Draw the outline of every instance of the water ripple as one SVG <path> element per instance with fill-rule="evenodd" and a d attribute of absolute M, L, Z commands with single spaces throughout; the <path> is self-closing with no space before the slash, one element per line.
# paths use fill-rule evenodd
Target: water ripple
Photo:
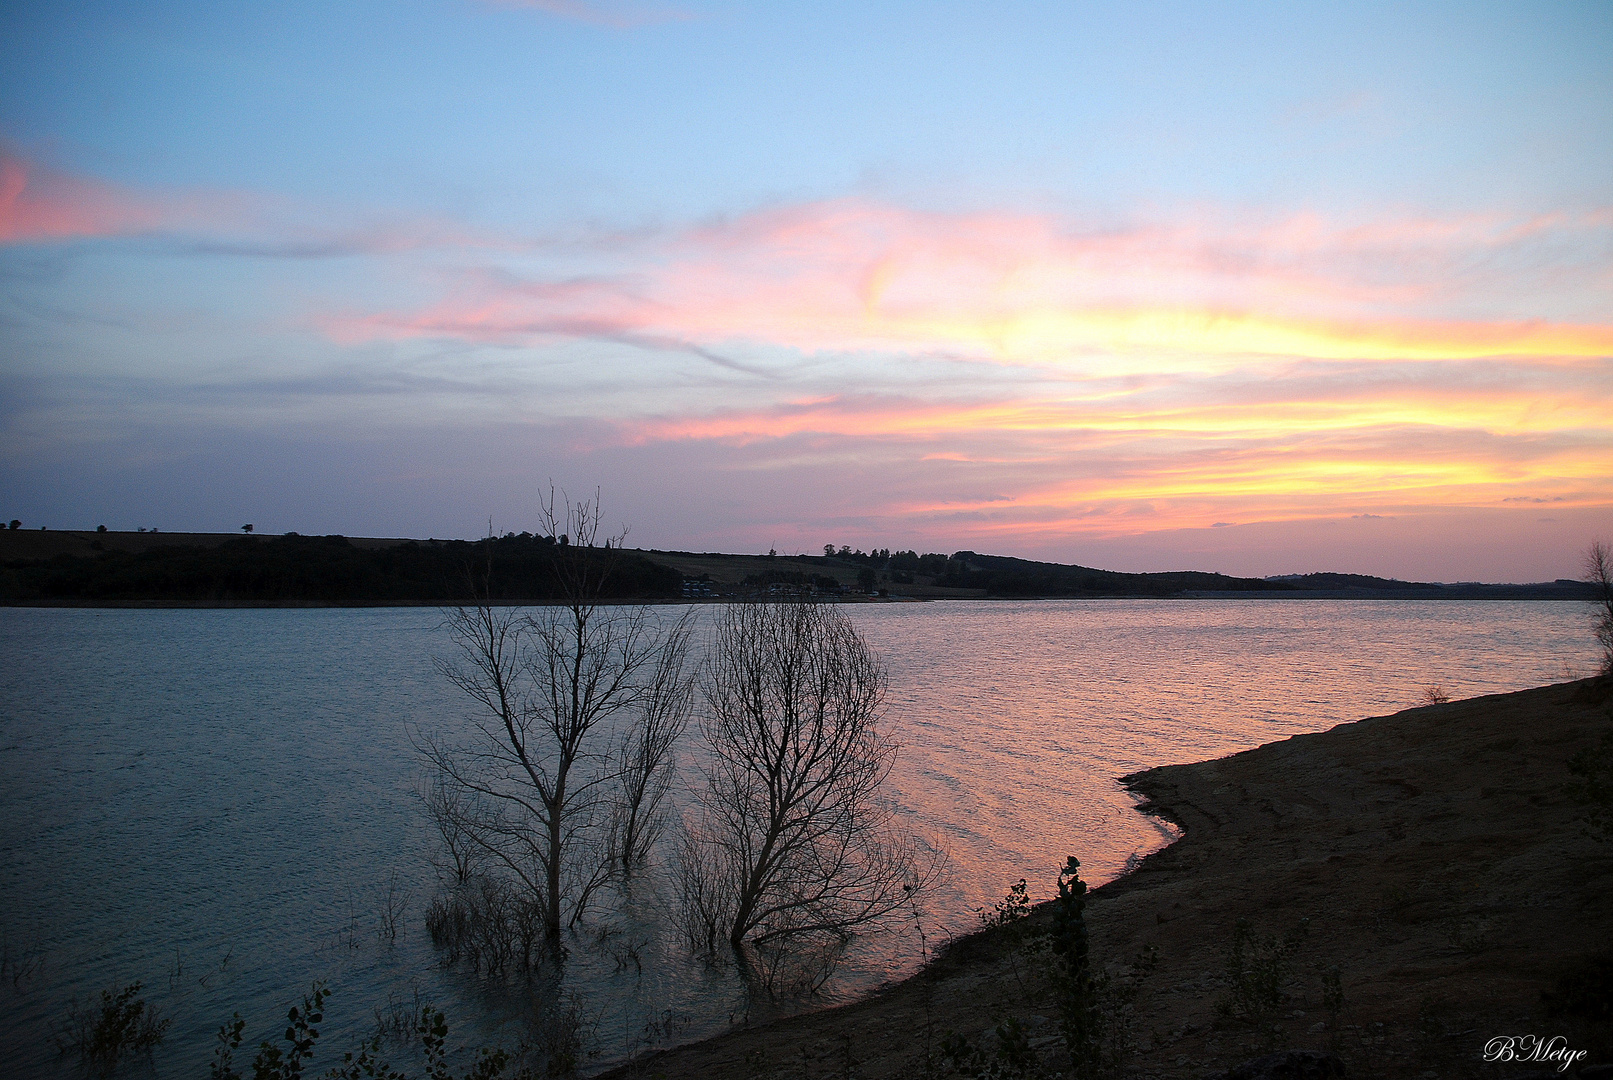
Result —
<path fill-rule="evenodd" d="M 434 885 L 428 830 L 414 798 L 419 771 L 410 732 L 464 723 L 468 710 L 430 665 L 448 646 L 436 614 L 409 609 L 344 611 L 93 611 L 0 609 L 0 897 L 6 977 L 0 981 L 0 1054 L 14 1076 L 50 1076 L 61 1069 L 49 1036 L 69 1000 L 137 979 L 175 1024 L 157 1058 L 159 1075 L 202 1076 L 218 1024 L 239 1009 L 253 1043 L 312 978 L 328 979 L 334 991 L 325 1042 L 351 1046 L 390 995 L 422 994 L 447 1009 L 466 1041 L 494 1039 L 521 1014 L 520 997 L 436 965 L 420 915 Z M 1295 601 L 959 602 L 858 607 L 850 615 L 890 667 L 889 722 L 904 748 L 889 785 L 899 813 L 949 846 L 955 878 L 930 904 L 936 931 L 960 931 L 1022 876 L 1044 897 L 1066 852 L 1079 855 L 1090 880 L 1103 881 L 1168 838 L 1170 829 L 1139 814 L 1114 778 L 1143 767 L 1210 757 L 1416 704 L 1424 686 L 1438 683 L 1455 697 L 1511 690 L 1585 673 L 1593 656 L 1583 608 L 1563 603 Z M 654 935 L 667 898 L 651 889 L 624 903 L 614 917 L 626 934 L 648 937 L 641 971 L 629 973 L 580 943 L 567 978 L 600 1007 L 599 1042 L 607 1057 L 625 1051 L 663 1009 L 688 1018 L 685 1038 L 715 1031 L 745 1010 L 742 990 Z M 854 995 L 910 970 L 918 948 L 902 932 L 871 940 L 849 960 L 824 1000 Z M 393 871 L 412 898 L 404 932 L 394 947 L 376 935 L 378 900 Z M 12 982 L 17 962 L 43 957 L 41 970 Z"/>

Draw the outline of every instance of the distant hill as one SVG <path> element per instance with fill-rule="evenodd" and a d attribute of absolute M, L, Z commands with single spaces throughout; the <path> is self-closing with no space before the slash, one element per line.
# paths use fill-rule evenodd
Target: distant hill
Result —
<path fill-rule="evenodd" d="M 1284 575 L 1269 577 L 1268 581 L 1285 583 L 1297 589 L 1344 589 L 1357 588 L 1396 591 L 1443 588 L 1441 583 L 1410 582 L 1357 574 L 1333 573 L 1313 573 L 1301 575 Z"/>
<path fill-rule="evenodd" d="M 498 602 L 542 602 L 555 599 L 552 568 L 558 544 L 526 533 L 478 541 L 173 533 L 0 530 L 0 604 L 102 606 L 360 606 L 455 604 L 488 592 Z M 1259 579 L 1192 571 L 1129 573 L 960 551 L 949 555 L 883 551 L 787 556 L 624 550 L 608 552 L 614 567 L 607 599 L 739 598 L 810 593 L 849 599 L 1042 598 L 1595 599 L 1590 585 L 1569 580 L 1525 585 L 1406 582 L 1354 574 L 1319 573 Z"/>
<path fill-rule="evenodd" d="M 960 551 L 948 555 L 907 552 L 842 552 L 834 555 L 755 556 L 647 551 L 646 557 L 679 570 L 686 578 L 710 583 L 714 596 L 745 596 L 775 585 L 801 585 L 812 580 L 838 582 L 842 589 L 867 594 L 871 589 L 893 598 L 929 599 L 966 598 L 1126 598 L 1351 599 L 1514 599 L 1595 600 L 1596 592 L 1588 583 L 1569 580 L 1529 584 L 1436 583 L 1408 582 L 1356 574 L 1318 573 L 1257 579 L 1194 571 L 1132 573 Z"/>
<path fill-rule="evenodd" d="M 677 569 L 688 578 L 710 582 L 717 596 L 744 596 L 778 586 L 828 588 L 863 595 L 873 592 L 918 599 L 1064 597 L 1171 597 L 1192 590 L 1290 591 L 1286 584 L 1200 572 L 1132 574 L 961 551 L 952 555 L 878 552 L 844 552 L 834 555 L 754 556 L 647 551 L 645 557 Z"/>
<path fill-rule="evenodd" d="M 1332 573 L 1314 573 L 1303 575 L 1286 575 L 1266 580 L 1288 584 L 1294 590 L 1288 595 L 1297 599 L 1465 599 L 1518 600 L 1524 599 L 1590 601 L 1597 599 L 1597 590 L 1588 583 L 1570 579 L 1524 584 L 1490 584 L 1475 582 L 1442 583 L 1412 582 L 1363 575 Z"/>
<path fill-rule="evenodd" d="M 1234 591 L 1260 593 L 1282 593 L 1292 591 L 1293 586 L 1280 582 L 1202 572 L 1123 573 L 1073 565 L 1040 562 L 961 551 L 953 555 L 940 582 L 950 586 L 983 589 L 988 596 L 1015 597 L 1101 597 L 1105 596 L 1172 597 L 1191 591 Z"/>
<path fill-rule="evenodd" d="M 0 603 L 99 606 L 367 606 L 457 603 L 485 593 L 500 602 L 554 600 L 553 566 L 558 546 L 547 538 L 514 536 L 478 541 L 350 540 L 344 537 L 253 537 L 211 534 L 19 533 L 0 531 Z M 597 550 L 590 557 L 613 560 L 606 594 L 611 599 L 667 599 L 680 595 L 682 576 L 635 553 Z M 43 551 L 46 537 L 60 537 L 57 553 Z"/>

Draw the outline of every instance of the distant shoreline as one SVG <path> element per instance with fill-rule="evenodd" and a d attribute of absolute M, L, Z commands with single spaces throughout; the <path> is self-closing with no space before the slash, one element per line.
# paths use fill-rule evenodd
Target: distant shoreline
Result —
<path fill-rule="evenodd" d="M 1376 595 L 1317 593 L 1297 595 L 1225 594 L 1161 596 L 1125 595 L 1085 597 L 1054 596 L 970 597 L 851 597 L 821 601 L 866 606 L 907 603 L 942 604 L 961 601 L 996 603 L 1029 602 L 1096 603 L 1147 600 L 1166 602 L 1240 601 L 1285 602 L 1342 601 L 1379 602 L 1514 602 L 1535 601 L 1584 603 L 1581 599 L 1550 595 Z M 43 610 L 369 610 L 471 607 L 483 602 L 477 599 L 336 603 L 291 601 L 234 603 L 216 602 L 102 602 L 71 600 L 17 600 L 0 597 L 0 607 Z M 661 606 L 703 605 L 716 606 L 754 601 L 744 598 L 623 598 L 598 601 L 600 606 L 638 605 Z M 563 602 L 550 599 L 499 599 L 490 605 L 495 608 L 552 606 Z"/>
<path fill-rule="evenodd" d="M 0 529 L 0 606 L 122 609 L 443 607 L 474 603 L 482 589 L 469 587 L 487 573 L 495 605 L 531 605 L 556 601 L 549 566 L 565 540 L 512 534 L 480 541 L 363 537 Z M 780 556 L 627 549 L 588 549 L 590 558 L 610 559 L 616 565 L 606 602 L 725 602 L 809 595 L 841 602 L 906 602 L 953 599 L 1008 600 L 1129 599 L 1244 600 L 1595 600 L 1594 588 L 1574 580 L 1519 584 L 1405 582 L 1353 574 L 1321 573 L 1255 580 L 1199 571 L 1131 573 L 959 551 L 950 555 L 882 551 Z"/>

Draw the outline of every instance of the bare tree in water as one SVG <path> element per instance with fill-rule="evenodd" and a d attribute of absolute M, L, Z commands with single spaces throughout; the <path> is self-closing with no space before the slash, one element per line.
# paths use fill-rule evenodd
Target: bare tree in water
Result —
<path fill-rule="evenodd" d="M 936 881 L 943 861 L 896 825 L 879 792 L 899 749 L 879 728 L 885 671 L 843 613 L 831 606 L 796 602 L 735 605 L 721 618 L 700 681 L 706 708 L 700 724 L 706 746 L 703 787 L 687 823 L 680 884 L 688 932 L 696 945 L 711 951 L 724 942 L 736 949 L 806 938 L 843 938 L 897 914 L 912 894 Z"/>
<path fill-rule="evenodd" d="M 480 863 L 480 849 L 470 825 L 475 816 L 469 804 L 469 794 L 460 786 L 450 782 L 439 771 L 427 779 L 421 792 L 422 802 L 438 833 L 446 866 L 438 862 L 439 871 L 445 870 L 456 887 L 468 884 L 475 875 Z"/>
<path fill-rule="evenodd" d="M 470 844 L 478 861 L 512 889 L 520 911 L 529 912 L 552 948 L 558 946 L 563 928 L 576 924 L 599 889 L 647 848 L 671 755 L 666 731 L 676 726 L 688 636 L 687 616 L 667 634 L 658 633 L 648 607 L 602 605 L 623 534 L 600 540 L 599 498 L 573 503 L 551 493 L 541 506 L 542 525 L 555 540 L 553 568 L 559 602 L 528 611 L 484 603 L 450 610 L 447 619 L 456 654 L 437 665 L 478 707 L 473 734 L 462 744 L 426 737 L 421 747 L 436 776 L 438 829 Z M 613 821 L 631 820 L 619 852 L 611 842 Z"/>
<path fill-rule="evenodd" d="M 619 763 L 619 785 L 611 809 L 608 848 L 612 864 L 625 877 L 631 877 L 645 862 L 666 829 L 666 798 L 673 784 L 673 748 L 686 729 L 693 697 L 693 683 L 685 674 L 691 634 L 691 617 L 687 614 L 668 630 L 661 642 L 655 666 L 637 707 L 636 722 L 619 736 L 614 756 Z"/>

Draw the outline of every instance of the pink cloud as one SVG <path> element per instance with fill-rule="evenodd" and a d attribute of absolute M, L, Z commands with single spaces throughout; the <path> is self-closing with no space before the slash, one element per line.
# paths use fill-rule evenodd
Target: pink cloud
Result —
<path fill-rule="evenodd" d="M 1263 224 L 1219 219 L 1102 229 L 1047 215 L 919 212 L 850 199 L 769 210 L 649 238 L 602 237 L 593 254 L 616 266 L 579 284 L 570 280 L 523 282 L 487 275 L 468 277 L 456 293 L 424 310 L 334 317 L 326 324 L 338 337 L 440 337 L 512 342 L 639 332 L 711 345 L 747 343 L 802 349 L 936 351 L 1021 363 L 1062 363 L 1088 354 L 1401 358 L 1501 355 L 1606 355 L 1613 350 L 1613 326 L 1600 319 L 1552 317 L 1552 310 L 1604 316 L 1603 289 L 1592 275 L 1570 287 L 1538 270 L 1541 246 L 1594 262 L 1613 228 L 1609 212 L 1527 218 L 1410 219 L 1334 226 L 1311 214 Z"/>
<path fill-rule="evenodd" d="M 470 277 L 462 294 L 417 312 L 326 319 L 321 322 L 333 339 L 346 343 L 376 338 L 409 337 L 453 338 L 490 343 L 617 336 L 646 328 L 652 321 L 653 304 L 631 295 L 618 283 L 588 280 L 548 283 L 511 283 L 478 275 Z"/>
<path fill-rule="evenodd" d="M 195 189 L 140 189 L 76 175 L 33 162 L 0 146 L 0 244 L 53 243 L 78 239 L 129 236 L 164 236 L 180 238 L 200 253 L 265 257 L 316 258 L 352 255 L 387 255 L 428 248 L 511 250 L 530 246 L 526 241 L 473 229 L 460 223 L 416 216 L 375 217 L 357 223 L 336 221 L 330 209 L 297 205 L 290 201 L 250 192 Z"/>
<path fill-rule="evenodd" d="M 143 232 L 159 226 L 169 217 L 169 210 L 154 200 L 142 198 L 119 188 L 40 167 L 0 148 L 0 243 L 26 243 Z"/>

